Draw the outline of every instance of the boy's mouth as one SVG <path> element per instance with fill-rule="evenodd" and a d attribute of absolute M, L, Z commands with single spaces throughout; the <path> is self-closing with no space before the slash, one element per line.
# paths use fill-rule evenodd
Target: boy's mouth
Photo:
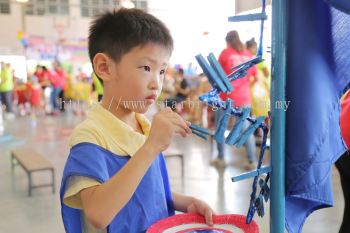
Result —
<path fill-rule="evenodd" d="M 148 96 L 145 98 L 147 103 L 152 104 L 154 103 L 157 97 L 158 96 L 154 94 L 149 96 Z"/>
<path fill-rule="evenodd" d="M 154 95 L 147 96 L 146 99 L 147 100 L 151 100 L 155 101 L 157 97 L 158 96 L 154 94 Z"/>

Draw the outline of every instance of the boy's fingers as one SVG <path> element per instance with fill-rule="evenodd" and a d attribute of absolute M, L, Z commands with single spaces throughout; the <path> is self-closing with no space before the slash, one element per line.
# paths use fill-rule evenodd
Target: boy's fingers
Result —
<path fill-rule="evenodd" d="M 184 122 L 181 118 L 175 117 L 174 117 L 172 121 L 173 124 L 178 126 L 185 130 L 188 134 L 192 132 L 191 130 L 186 123 L 187 122 Z"/>
<path fill-rule="evenodd" d="M 213 216 L 212 218 L 213 213 L 211 209 L 207 209 L 205 212 L 205 216 L 206 224 L 210 226 L 214 225 L 213 224 Z"/>
<path fill-rule="evenodd" d="M 169 113 L 173 112 L 171 108 L 169 107 L 165 107 L 167 108 L 164 108 L 163 112 Z"/>
<path fill-rule="evenodd" d="M 181 116 L 177 114 L 178 121 L 181 122 L 181 123 L 184 127 L 187 132 L 188 133 L 192 133 L 192 131 L 189 127 L 189 126 L 191 123 L 187 121 L 184 120 Z"/>
<path fill-rule="evenodd" d="M 188 135 L 187 131 L 182 128 L 178 126 L 174 126 L 177 127 L 175 129 L 175 133 L 177 133 L 184 137 L 186 137 Z"/>
<path fill-rule="evenodd" d="M 183 118 L 182 119 L 181 115 L 177 114 L 179 113 L 174 112 L 174 116 L 175 114 L 180 120 L 185 122 L 187 126 L 190 126 L 191 124 L 191 122 L 187 121 Z"/>

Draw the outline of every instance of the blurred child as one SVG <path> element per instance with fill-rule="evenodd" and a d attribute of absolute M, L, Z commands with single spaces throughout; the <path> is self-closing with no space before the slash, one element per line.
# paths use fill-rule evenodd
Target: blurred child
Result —
<path fill-rule="evenodd" d="M 17 80 L 15 87 L 15 98 L 17 105 L 18 114 L 21 116 L 27 115 L 26 114 L 26 105 L 28 102 L 28 92 L 27 94 L 28 89 L 27 86 L 22 80 L 18 79 Z"/>
<path fill-rule="evenodd" d="M 73 110 L 75 115 L 85 115 L 86 113 L 91 96 L 92 90 L 92 85 L 88 80 L 86 76 L 79 75 L 76 77 L 76 81 L 77 82 L 73 83 L 72 89 L 73 93 Z"/>
<path fill-rule="evenodd" d="M 97 95 L 97 101 L 99 102 L 101 101 L 103 96 L 104 90 L 103 86 L 101 82 L 98 78 L 94 72 L 93 72 L 91 76 L 92 77 L 93 85 L 93 90 Z"/>
<path fill-rule="evenodd" d="M 165 104 L 166 106 L 171 108 L 171 109 L 179 114 L 181 114 L 183 109 L 183 102 L 189 97 L 191 90 L 189 86 L 188 80 L 185 78 L 184 74 L 184 70 L 181 68 L 179 68 L 177 73 L 177 77 L 175 82 L 175 86 L 176 94 L 175 96 L 165 100 Z"/>
<path fill-rule="evenodd" d="M 250 89 L 251 93 L 252 102 L 251 107 L 252 115 L 257 116 L 268 116 L 268 112 L 270 108 L 269 82 L 269 71 L 265 63 L 264 62 L 257 64 L 257 75 L 256 79 L 252 80 Z M 249 52 L 254 56 L 256 55 L 257 51 L 257 44 L 253 38 L 246 42 L 246 47 Z"/>
<path fill-rule="evenodd" d="M 28 91 L 29 95 L 29 100 L 31 108 L 31 117 L 34 119 L 36 119 L 37 115 L 39 114 L 40 108 L 42 89 L 41 84 L 40 86 L 39 80 L 37 76 L 33 75 L 31 78 L 31 82 L 30 82 Z"/>

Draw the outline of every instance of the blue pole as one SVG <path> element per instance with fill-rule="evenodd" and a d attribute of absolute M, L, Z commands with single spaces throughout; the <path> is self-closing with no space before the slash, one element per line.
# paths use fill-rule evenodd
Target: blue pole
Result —
<path fill-rule="evenodd" d="M 277 108 L 285 100 L 286 78 L 286 67 L 287 17 L 287 4 L 288 0 L 274 0 L 272 3 L 272 72 L 271 99 L 271 115 L 272 119 L 271 132 L 271 166 L 272 170 L 271 181 L 270 217 L 270 233 L 284 233 L 285 225 L 285 127 L 286 119 L 285 112 L 282 108 Z"/>

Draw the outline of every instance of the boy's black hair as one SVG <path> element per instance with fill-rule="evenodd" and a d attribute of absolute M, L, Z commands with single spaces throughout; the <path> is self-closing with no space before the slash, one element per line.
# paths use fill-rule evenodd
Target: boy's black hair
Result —
<path fill-rule="evenodd" d="M 152 15 L 138 9 L 130 9 L 122 8 L 111 12 L 107 12 L 97 17 L 92 23 L 90 27 L 88 42 L 89 57 L 92 63 L 94 56 L 98 53 L 104 53 L 106 54 L 117 62 L 119 62 L 122 56 L 130 51 L 133 47 L 145 45 L 146 43 L 151 42 L 162 45 L 171 52 L 173 49 L 173 41 L 169 31 L 165 25 L 158 19 Z"/>

